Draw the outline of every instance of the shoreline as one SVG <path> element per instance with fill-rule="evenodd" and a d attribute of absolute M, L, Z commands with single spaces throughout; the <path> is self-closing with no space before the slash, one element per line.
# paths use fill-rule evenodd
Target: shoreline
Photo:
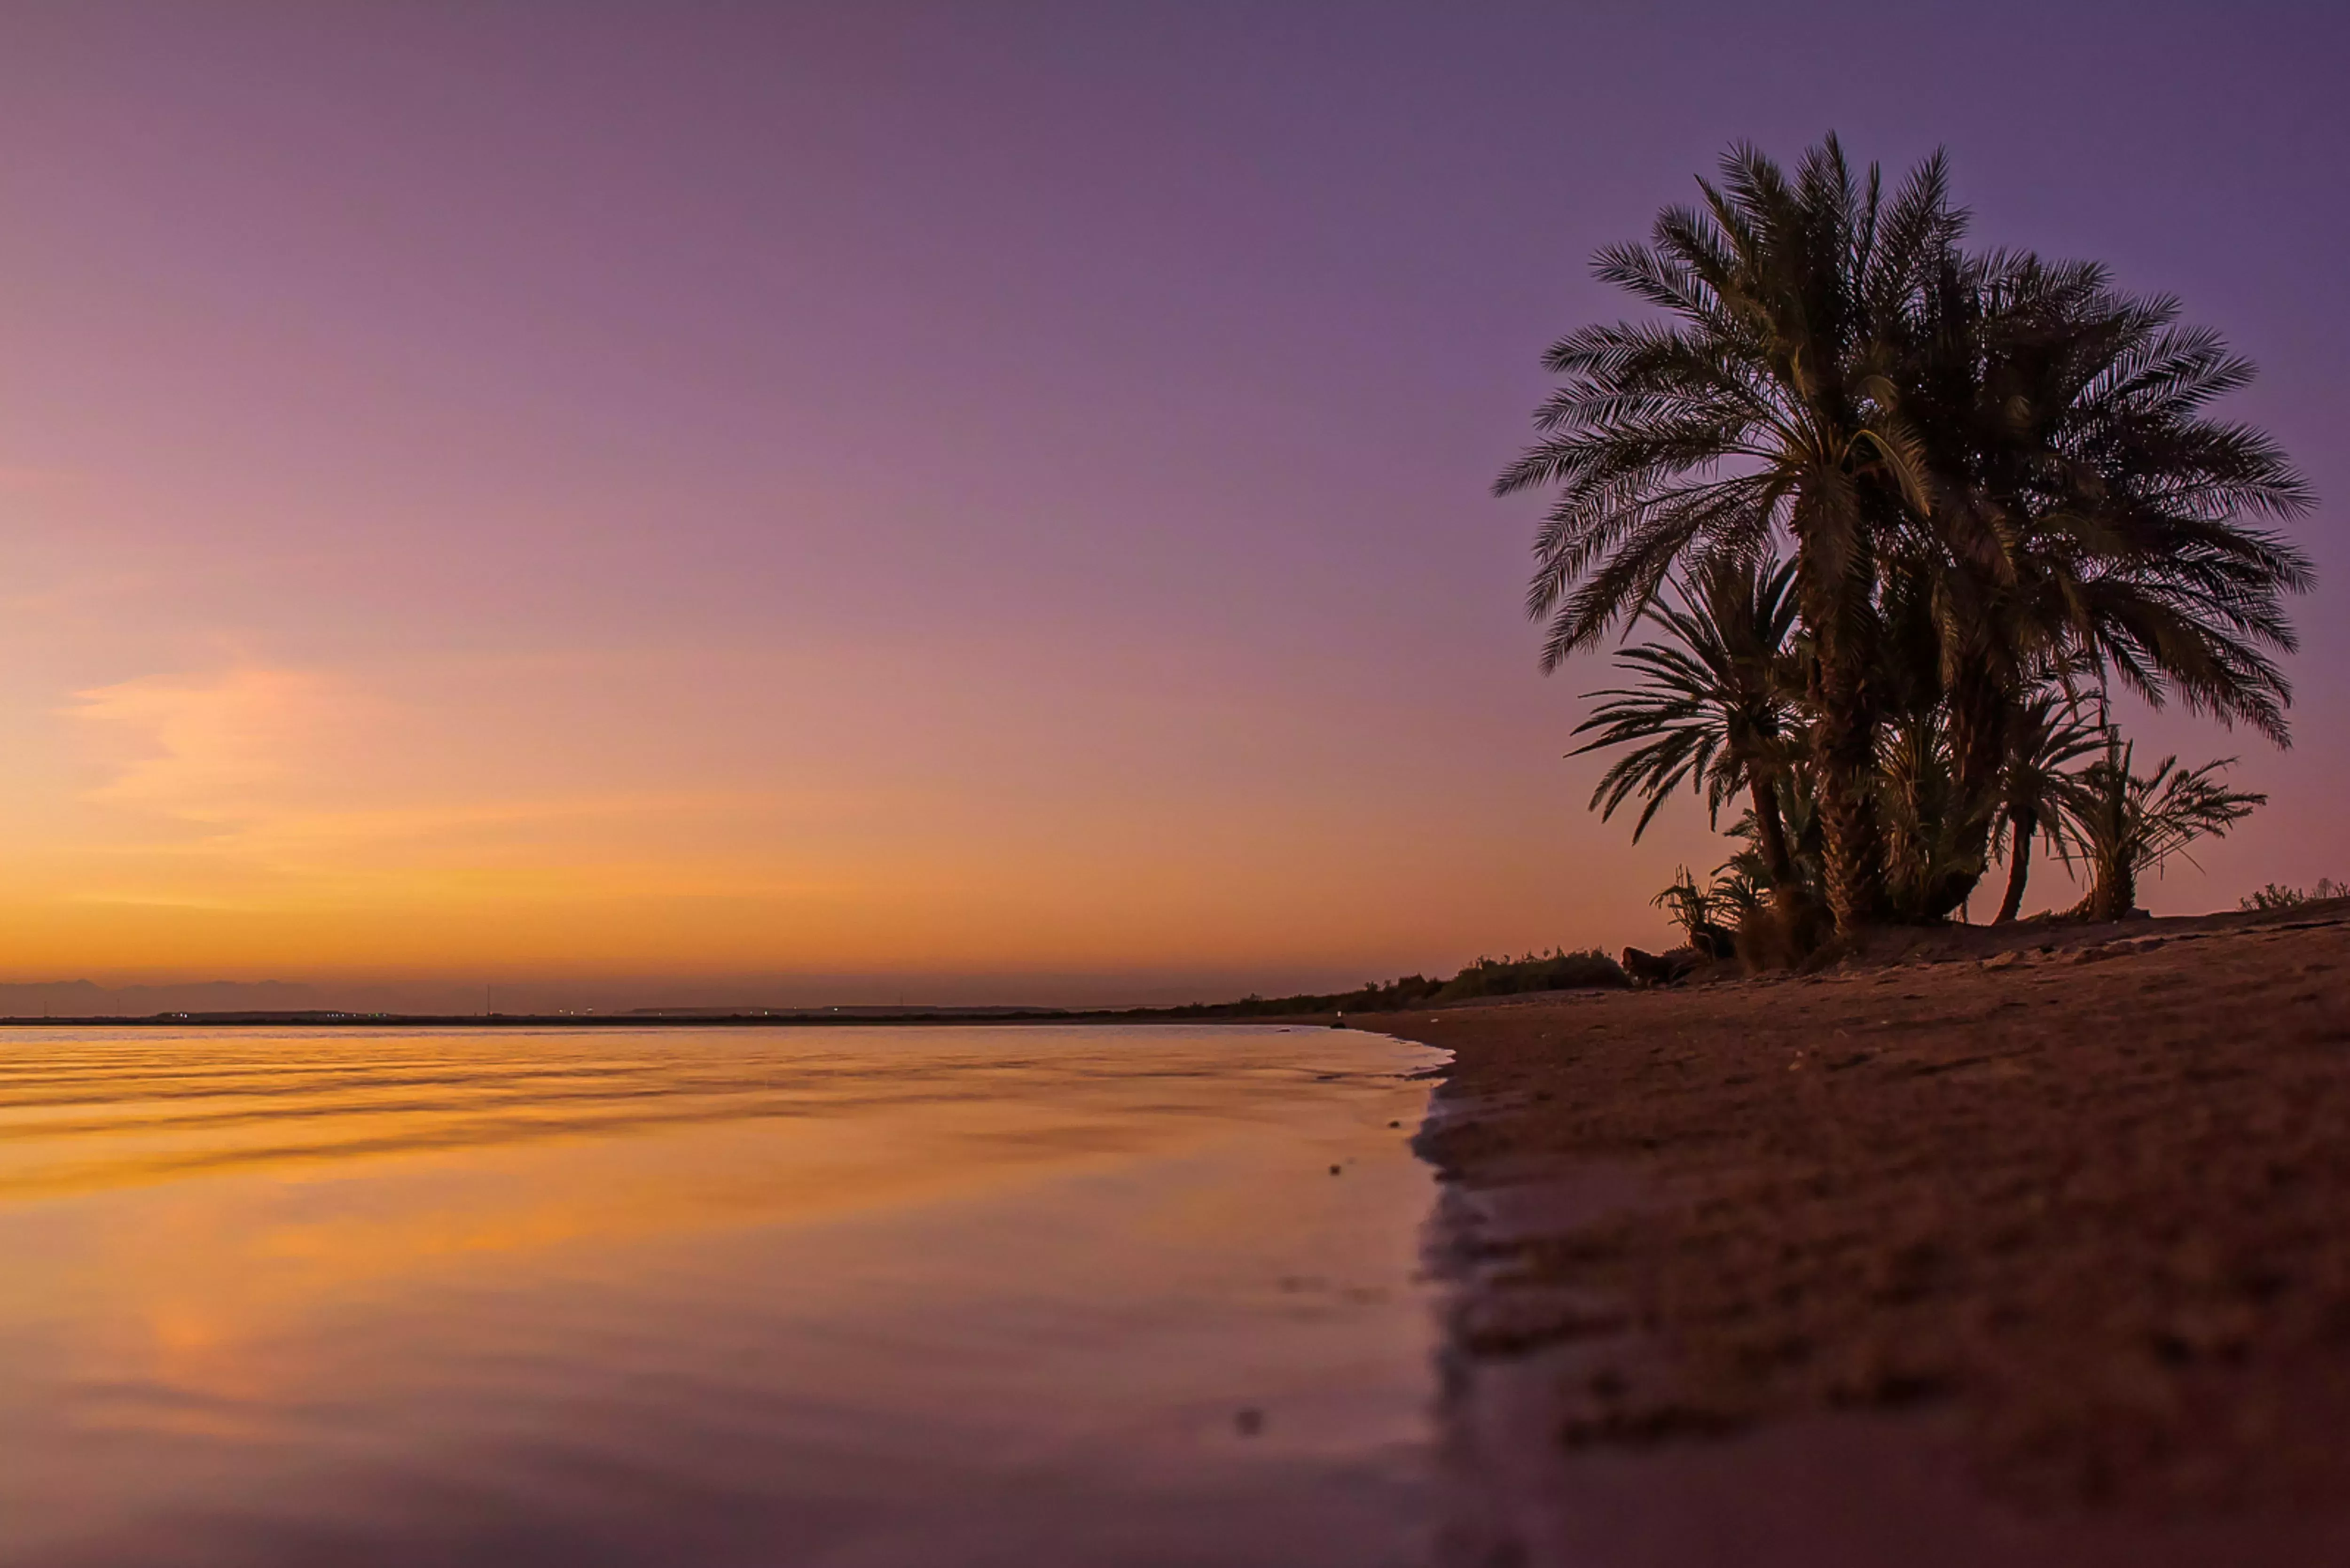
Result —
<path fill-rule="evenodd" d="M 1454 1053 L 1419 1145 L 1448 1182 L 1436 1251 L 1452 1282 L 1443 1417 L 1465 1511 L 1460 1561 L 1669 1568 L 1711 1563 L 2295 1563 L 2350 1558 L 2350 904 L 2094 928 L 1968 928 L 1898 935 L 1893 952 L 1817 974 L 1721 981 L 1666 991 L 1507 998 L 1346 1021 Z"/>

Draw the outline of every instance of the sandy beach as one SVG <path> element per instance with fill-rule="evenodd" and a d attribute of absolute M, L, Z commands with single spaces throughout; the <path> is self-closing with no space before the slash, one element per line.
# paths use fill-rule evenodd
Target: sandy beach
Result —
<path fill-rule="evenodd" d="M 1422 1146 L 1451 1180 L 1443 1241 L 1461 1287 L 1451 1321 L 1448 1421 L 1464 1483 L 1458 1558 L 1475 1563 L 1938 1562 L 2310 1563 L 2350 1549 L 2350 903 L 2280 912 L 2085 927 L 1960 928 L 1897 939 L 1871 962 L 1807 976 L 1520 999 L 1349 1021 L 1456 1052 Z"/>

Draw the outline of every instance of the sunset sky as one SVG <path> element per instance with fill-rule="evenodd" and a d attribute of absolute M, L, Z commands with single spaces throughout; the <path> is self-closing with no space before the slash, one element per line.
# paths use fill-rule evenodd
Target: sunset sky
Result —
<path fill-rule="evenodd" d="M 1665 942 L 1653 890 L 1723 856 L 1691 803 L 1638 845 L 1583 810 L 1600 763 L 1561 756 L 1604 661 L 1543 677 L 1520 602 L 1539 500 L 1490 500 L 1492 477 L 1525 441 L 1550 338 L 1624 307 L 1586 271 L 1595 246 L 1635 236 L 1736 138 L 1792 158 L 1825 130 L 1898 168 L 1947 144 L 1980 240 L 2108 260 L 2128 287 L 2174 292 L 2263 369 L 2230 411 L 2273 432 L 2317 489 L 2292 753 L 2184 719 L 2143 726 L 2158 753 L 2237 753 L 2271 810 L 2143 892 L 2166 913 L 2229 904 L 2258 883 L 2350 877 L 2350 455 L 2345 8 L 2298 5 L 18 5 L 0 24 L 0 981 L 279 980 L 417 1004 L 504 986 L 526 1002 L 1157 999 L 1341 983 L 1538 946 Z"/>

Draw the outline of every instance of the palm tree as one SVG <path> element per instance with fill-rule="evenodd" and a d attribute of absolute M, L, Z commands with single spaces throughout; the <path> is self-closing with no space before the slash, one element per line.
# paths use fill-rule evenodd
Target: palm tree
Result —
<path fill-rule="evenodd" d="M 1787 173 L 1752 148 L 1734 149 L 1698 207 L 1667 209 L 1646 244 L 1603 250 L 1595 270 L 1663 313 L 1663 319 L 1585 327 L 1553 345 L 1544 363 L 1565 381 L 1535 415 L 1542 439 L 1500 476 L 1497 492 L 1555 487 L 1561 493 L 1539 535 L 1528 608 L 1547 621 L 1546 670 L 1641 613 L 1688 558 L 1762 554 L 1780 533 L 1794 538 L 1794 595 L 1810 655 L 1803 702 L 1819 816 L 1824 890 L 1842 930 L 1887 913 L 1887 826 L 1901 840 L 1901 915 L 1936 919 L 1963 902 L 1989 864 L 2012 738 L 2040 670 L 2054 664 L 2286 741 L 2289 690 L 2272 655 L 2293 647 L 2281 598 L 2311 584 L 2306 556 L 2247 519 L 2291 517 L 2310 505 L 2309 492 L 2268 438 L 2207 411 L 2251 373 L 2213 334 L 2179 327 L 2176 301 L 2120 295 L 2101 267 L 2008 254 L 1967 254 L 1939 154 L 1886 199 L 1875 169 L 1856 180 L 1833 137 Z M 1939 670 L 1926 701 L 1908 631 L 1886 623 L 1905 598 L 1929 618 Z M 1890 796 L 1877 776 L 1889 755 L 1908 766 Z"/>
<path fill-rule="evenodd" d="M 1711 557 L 1675 581 L 1675 603 L 1651 603 L 1639 613 L 1667 637 L 1617 651 L 1617 664 L 1637 677 L 1637 684 L 1586 694 L 1603 700 L 1574 733 L 1596 735 L 1569 754 L 1632 744 L 1603 774 L 1589 803 L 1606 820 L 1635 794 L 1646 802 L 1632 835 L 1637 842 L 1666 800 L 1684 784 L 1705 794 L 1710 822 L 1718 825 L 1721 807 L 1742 792 L 1747 795 L 1764 871 L 1773 885 L 1789 880 L 1793 862 L 1780 810 L 1780 782 L 1794 761 L 1797 723 L 1793 701 L 1801 680 L 1794 647 L 1794 563 L 1728 555 Z"/>
<path fill-rule="evenodd" d="M 1648 604 L 1676 566 L 1695 554 L 1761 555 L 1779 532 L 1794 538 L 1796 598 L 1814 650 L 1807 697 L 1822 817 L 1825 890 L 1840 929 L 1877 919 L 1884 891 L 1873 780 L 1877 742 L 1873 592 L 1881 549 L 1906 510 L 1924 510 L 1929 487 L 1917 439 L 1898 406 L 1902 352 L 1925 288 L 1958 240 L 1963 218 L 1949 202 L 1944 159 L 1931 158 L 1888 201 L 1874 167 L 1858 179 L 1833 136 L 1787 172 L 1751 146 L 1724 157 L 1720 185 L 1700 180 L 1701 205 L 1661 213 L 1648 244 L 1610 247 L 1596 257 L 1596 274 L 1665 313 L 1666 320 L 1589 326 L 1557 341 L 1544 364 L 1566 380 L 1535 415 L 1543 439 L 1501 474 L 1497 493 L 1555 486 L 1562 493 L 1539 535 L 1528 608 L 1547 622 L 1544 669 L 1592 646 Z"/>
<path fill-rule="evenodd" d="M 2135 906 L 2137 879 L 2145 870 L 2158 868 L 2199 837 L 2220 836 L 2268 799 L 2264 794 L 2228 790 L 2218 777 L 2235 759 L 2221 759 L 2190 770 L 2178 769 L 2176 756 L 2166 758 L 2150 776 L 2132 772 L 2133 748 L 2109 729 L 2105 755 L 2080 773 L 2058 795 L 2064 826 L 2056 843 L 2068 863 L 2077 859 L 2092 872 L 2092 888 L 2072 913 L 2093 922 L 2124 919 Z"/>
<path fill-rule="evenodd" d="M 2059 825 L 2050 816 L 2057 796 L 2070 783 L 2069 766 L 2105 744 L 2105 732 L 2080 720 L 2074 701 L 2057 684 L 2042 688 L 2020 706 L 2007 730 L 2008 758 L 2002 776 L 2000 836 L 2009 861 L 2005 892 L 1992 923 L 2008 923 L 2017 919 L 2027 884 L 2034 838 L 2044 832 L 2054 834 Z"/>
<path fill-rule="evenodd" d="M 1928 583 L 1941 642 L 1960 843 L 1982 865 L 1998 813 L 1996 779 L 2015 752 L 2005 732 L 2023 718 L 2039 670 L 2056 662 L 2137 691 L 2158 707 L 2170 695 L 2229 725 L 2241 720 L 2282 746 L 2290 690 L 2270 653 L 2294 646 L 2281 596 L 2310 587 L 2311 567 L 2301 552 L 2245 518 L 2287 518 L 2308 509 L 2310 493 L 2276 446 L 2260 432 L 2210 418 L 2209 404 L 2249 380 L 2252 369 L 2211 333 L 2178 327 L 2177 302 L 2117 293 L 2104 267 L 1995 254 L 1953 259 L 1918 320 L 1927 337 L 1904 359 L 1919 376 L 1903 398 L 1925 452 L 1935 499 L 1904 549 L 1904 566 Z M 1973 885 L 1968 876 L 1935 900 L 1954 909 Z"/>

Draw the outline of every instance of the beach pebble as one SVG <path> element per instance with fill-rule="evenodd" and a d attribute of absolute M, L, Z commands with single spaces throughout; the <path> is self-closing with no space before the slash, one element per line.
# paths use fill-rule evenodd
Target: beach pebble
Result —
<path fill-rule="evenodd" d="M 1244 1407 L 1236 1413 L 1234 1425 L 1239 1434 L 1244 1437 L 1252 1437 L 1261 1434 L 1264 1425 L 1264 1416 L 1262 1410 L 1253 1407 Z"/>
<path fill-rule="evenodd" d="M 1328 1168 L 1328 1173 L 1332 1176 L 1337 1176 L 1341 1174 L 1341 1166 L 1333 1163 Z"/>

